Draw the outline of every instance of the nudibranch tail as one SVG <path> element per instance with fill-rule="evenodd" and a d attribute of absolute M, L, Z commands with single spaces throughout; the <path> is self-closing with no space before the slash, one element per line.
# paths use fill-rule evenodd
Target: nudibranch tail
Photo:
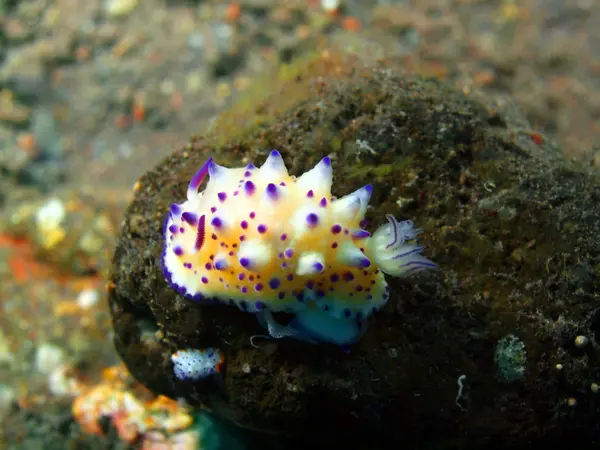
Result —
<path fill-rule="evenodd" d="M 373 188 L 367 185 L 337 200 L 331 193 L 333 175 L 331 159 L 327 156 L 298 178 L 290 175 L 279 152 L 273 149 L 260 169 L 251 164 L 238 168 L 225 168 L 209 159 L 190 181 L 186 201 L 172 205 L 163 229 L 165 244 L 162 260 L 165 279 L 175 291 L 195 301 L 212 300 L 236 306 L 246 312 L 259 313 L 272 337 L 291 337 L 311 342 L 330 342 L 345 345 L 359 338 L 366 319 L 385 305 L 391 295 L 383 273 L 401 276 L 436 265 L 421 255 L 422 248 L 412 241 L 421 232 L 410 221 L 400 222 L 388 215 L 388 223 L 371 234 L 365 228 L 365 216 Z M 272 312 L 288 312 L 297 318 L 288 325 L 278 325 L 272 320 Z M 197 192 L 208 173 L 209 179 L 203 191 Z"/>
<path fill-rule="evenodd" d="M 412 221 L 407 221 L 399 222 L 391 215 L 386 215 L 388 223 L 380 227 L 373 235 L 370 242 L 370 252 L 373 256 L 375 262 L 383 272 L 393 276 L 404 276 L 424 269 L 437 267 L 437 265 L 421 255 L 423 247 L 415 244 L 410 244 L 405 241 L 415 239 L 422 231 L 422 229 L 415 229 Z"/>

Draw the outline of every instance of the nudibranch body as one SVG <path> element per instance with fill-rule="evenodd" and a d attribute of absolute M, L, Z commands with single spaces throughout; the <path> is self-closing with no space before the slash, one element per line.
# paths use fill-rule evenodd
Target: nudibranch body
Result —
<path fill-rule="evenodd" d="M 164 228 L 163 270 L 168 283 L 181 294 L 195 301 L 213 300 L 234 305 L 249 313 L 255 313 L 273 338 L 291 337 L 312 342 L 331 342 L 344 346 L 357 340 L 364 329 L 364 320 L 387 303 L 390 291 L 383 275 L 404 276 L 436 265 L 421 255 L 422 247 L 410 242 L 421 232 L 409 221 L 399 222 L 392 216 L 387 216 L 388 223 L 378 228 L 372 235 L 362 226 L 373 187 L 368 185 L 338 200 L 331 195 L 332 169 L 329 156 L 298 178 L 289 175 L 279 152 L 273 150 L 260 169 L 251 164 L 243 168 L 224 168 L 209 159 L 190 181 L 185 202 L 171 206 Z M 288 325 L 277 324 L 272 315 L 273 311 L 295 314 L 295 319 Z M 197 190 L 207 174 L 211 177 L 203 192 Z"/>
<path fill-rule="evenodd" d="M 194 380 L 198 380 L 221 372 L 224 361 L 224 357 L 221 351 L 215 348 L 209 348 L 205 349 L 189 349 L 179 350 L 172 354 L 171 359 L 174 366 L 174 372 L 177 378 L 183 381 Z"/>

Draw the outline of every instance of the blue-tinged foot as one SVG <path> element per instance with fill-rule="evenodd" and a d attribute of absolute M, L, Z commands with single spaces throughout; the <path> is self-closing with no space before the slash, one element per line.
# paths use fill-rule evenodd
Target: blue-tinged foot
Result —
<path fill-rule="evenodd" d="M 366 325 L 355 320 L 349 320 L 336 318 L 315 308 L 310 308 L 296 314 L 294 319 L 287 325 L 281 325 L 274 319 L 271 312 L 267 310 L 257 313 L 257 317 L 259 321 L 268 331 L 270 336 L 276 339 L 288 337 L 299 340 L 312 343 L 332 343 L 344 348 L 356 342 L 362 335 L 366 329 Z"/>

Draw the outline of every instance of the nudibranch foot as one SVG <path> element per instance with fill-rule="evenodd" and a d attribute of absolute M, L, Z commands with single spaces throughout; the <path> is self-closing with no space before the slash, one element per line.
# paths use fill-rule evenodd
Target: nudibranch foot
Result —
<path fill-rule="evenodd" d="M 259 322 L 264 328 L 266 328 L 270 336 L 275 339 L 280 339 L 290 337 L 301 340 L 304 340 L 301 332 L 297 330 L 293 327 L 289 325 L 282 325 L 277 322 L 270 311 L 265 310 L 256 314 Z"/>
<path fill-rule="evenodd" d="M 226 168 L 209 159 L 191 179 L 184 202 L 171 205 L 163 229 L 165 244 L 162 260 L 164 276 L 169 285 L 181 295 L 198 302 L 210 300 L 236 306 L 245 312 L 258 314 L 258 319 L 274 338 L 288 337 L 309 342 L 329 342 L 344 346 L 359 339 L 364 331 L 367 319 L 386 304 L 391 295 L 383 273 L 395 276 L 406 276 L 419 270 L 436 267 L 433 263 L 421 255 L 423 248 L 413 241 L 421 231 L 410 221 L 399 222 L 392 216 L 387 216 L 388 223 L 371 233 L 367 230 L 365 216 L 373 189 L 369 184 L 341 198 L 332 197 L 333 168 L 331 159 L 326 156 L 311 169 L 297 177 L 290 175 L 279 152 L 273 149 L 260 169 L 252 164 L 237 168 Z M 288 325 L 278 324 L 272 313 L 283 312 L 296 316 Z M 203 191 L 201 184 L 208 178 Z"/>
<path fill-rule="evenodd" d="M 287 325 L 282 325 L 277 322 L 270 311 L 263 311 L 257 314 L 258 321 L 269 331 L 269 336 L 275 339 L 291 338 L 311 343 L 332 343 L 342 347 L 355 343 L 362 335 L 366 330 L 366 322 L 354 319 L 350 320 L 333 317 L 315 308 L 309 308 L 307 310 L 297 313 L 292 321 Z"/>
<path fill-rule="evenodd" d="M 173 368 L 175 375 L 179 380 L 186 381 L 196 381 L 222 372 L 224 361 L 224 355 L 219 349 L 213 348 L 208 348 L 204 349 L 191 349 L 179 350 L 172 354 L 171 359 L 173 363 Z"/>
<path fill-rule="evenodd" d="M 289 325 L 295 329 L 312 342 L 323 343 L 332 343 L 344 348 L 354 343 L 359 340 L 366 330 L 366 322 L 356 319 L 346 319 L 333 317 L 315 308 L 311 308 L 298 313 Z"/>

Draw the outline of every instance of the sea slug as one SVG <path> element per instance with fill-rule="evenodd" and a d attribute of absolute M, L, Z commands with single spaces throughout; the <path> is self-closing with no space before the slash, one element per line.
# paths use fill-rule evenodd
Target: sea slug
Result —
<path fill-rule="evenodd" d="M 177 378 L 183 381 L 194 380 L 198 380 L 221 372 L 224 361 L 224 357 L 221 351 L 215 348 L 209 348 L 205 349 L 189 349 L 179 350 L 171 355 L 171 359 L 174 366 L 174 372 Z"/>
<path fill-rule="evenodd" d="M 168 284 L 182 295 L 198 302 L 216 301 L 237 306 L 244 311 L 255 314 L 273 338 L 289 337 L 311 342 L 329 342 L 345 346 L 358 340 L 364 331 L 367 318 L 387 303 L 390 293 L 384 275 L 404 276 L 436 265 L 421 255 L 423 248 L 412 241 L 422 230 L 416 229 L 411 221 L 398 222 L 391 214 L 387 216 L 387 223 L 371 234 L 362 227 L 373 186 L 367 185 L 339 199 L 331 195 L 333 173 L 330 158 L 326 156 L 313 168 L 297 178 L 289 175 L 280 153 L 274 149 L 260 169 L 251 164 L 243 168 L 224 168 L 209 159 L 190 181 L 185 202 L 172 204 L 164 225 L 163 271 Z M 295 315 L 289 324 L 277 323 L 272 312 L 286 312 Z M 202 192 L 197 191 L 207 174 L 211 178 Z"/>

